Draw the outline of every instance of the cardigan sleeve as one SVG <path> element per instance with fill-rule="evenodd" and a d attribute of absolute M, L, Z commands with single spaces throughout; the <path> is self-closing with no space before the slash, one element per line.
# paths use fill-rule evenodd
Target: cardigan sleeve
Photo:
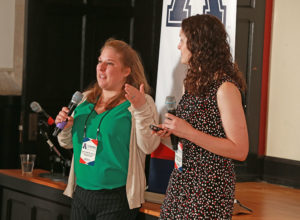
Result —
<path fill-rule="evenodd" d="M 63 130 L 58 134 L 57 138 L 59 143 L 61 147 L 68 149 L 69 149 L 73 148 L 72 139 L 72 127 L 68 128 L 67 128 Z"/>
<path fill-rule="evenodd" d="M 151 153 L 159 146 L 160 142 L 160 137 L 153 134 L 152 135 L 152 130 L 149 128 L 150 124 L 158 124 L 159 118 L 157 110 L 154 101 L 151 96 L 147 95 L 146 96 L 146 103 L 138 109 L 134 109 L 133 114 L 135 121 L 136 132 L 137 144 L 140 149 L 146 154 L 150 154 Z"/>

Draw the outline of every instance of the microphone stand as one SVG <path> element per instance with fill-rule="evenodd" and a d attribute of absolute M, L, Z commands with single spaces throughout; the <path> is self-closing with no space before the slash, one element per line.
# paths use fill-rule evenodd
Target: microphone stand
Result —
<path fill-rule="evenodd" d="M 57 156 L 52 156 L 51 157 L 50 162 L 51 160 L 51 165 L 50 173 L 43 173 L 39 174 L 40 177 L 49 178 L 54 181 L 56 181 L 67 182 L 66 169 L 66 165 L 71 163 L 70 162 L 70 161 L 65 159 L 55 146 L 51 141 L 49 138 L 48 133 L 41 127 L 44 126 L 48 127 L 48 124 L 45 122 L 41 120 L 39 122 L 40 129 L 39 130 L 40 135 L 43 136 L 50 148 L 50 152 L 55 152 Z M 54 163 L 55 161 L 60 162 L 62 165 L 62 173 L 54 173 Z"/>

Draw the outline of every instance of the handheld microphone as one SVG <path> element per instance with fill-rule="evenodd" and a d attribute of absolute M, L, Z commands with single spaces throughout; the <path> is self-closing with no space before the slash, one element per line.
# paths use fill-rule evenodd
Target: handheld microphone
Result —
<path fill-rule="evenodd" d="M 78 91 L 76 91 L 73 95 L 71 100 L 68 106 L 69 111 L 68 116 L 71 116 L 74 110 L 82 99 L 83 97 L 82 93 Z M 56 136 L 61 132 L 67 123 L 67 119 L 66 121 L 61 122 L 57 124 L 54 131 L 52 135 L 55 137 Z"/>
<path fill-rule="evenodd" d="M 44 116 L 47 120 L 48 125 L 50 125 L 54 124 L 54 120 L 50 115 L 45 112 L 38 102 L 34 101 L 32 102 L 31 102 L 30 106 L 33 112 L 40 113 Z"/>
<path fill-rule="evenodd" d="M 176 116 L 176 101 L 175 96 L 167 96 L 165 102 L 167 109 L 168 113 L 172 114 Z M 170 139 L 171 137 L 171 142 L 173 150 L 177 150 L 178 148 L 178 139 L 180 139 L 176 136 L 172 134 L 171 133 Z"/>

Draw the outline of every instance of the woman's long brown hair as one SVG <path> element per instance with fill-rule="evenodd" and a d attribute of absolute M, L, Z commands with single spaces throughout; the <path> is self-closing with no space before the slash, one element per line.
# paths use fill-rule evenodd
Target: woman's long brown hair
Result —
<path fill-rule="evenodd" d="M 241 90 L 244 91 L 246 87 L 246 84 L 242 74 L 239 69 L 236 63 L 232 62 L 232 56 L 230 52 L 230 47 L 228 43 L 228 36 L 223 25 L 219 19 L 211 15 L 197 15 L 184 19 L 182 22 L 182 30 L 187 38 L 187 48 L 191 53 L 191 57 L 188 63 L 189 66 L 186 77 L 184 81 L 185 89 L 190 93 L 197 96 L 205 94 L 212 83 L 221 81 L 224 76 L 228 76 L 235 81 Z"/>

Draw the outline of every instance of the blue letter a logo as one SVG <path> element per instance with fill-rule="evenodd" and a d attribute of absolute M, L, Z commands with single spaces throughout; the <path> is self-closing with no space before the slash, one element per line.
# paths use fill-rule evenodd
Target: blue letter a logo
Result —
<path fill-rule="evenodd" d="M 172 0 L 171 4 L 167 6 L 167 19 L 166 26 L 171 26 L 180 27 L 181 25 L 181 21 L 186 18 L 190 16 L 191 16 L 191 11 L 190 0 Z"/>
<path fill-rule="evenodd" d="M 203 8 L 203 14 L 208 14 L 213 15 L 217 17 L 221 20 L 225 27 L 226 23 L 226 6 L 223 5 L 222 0 L 205 0 L 205 6 Z"/>

